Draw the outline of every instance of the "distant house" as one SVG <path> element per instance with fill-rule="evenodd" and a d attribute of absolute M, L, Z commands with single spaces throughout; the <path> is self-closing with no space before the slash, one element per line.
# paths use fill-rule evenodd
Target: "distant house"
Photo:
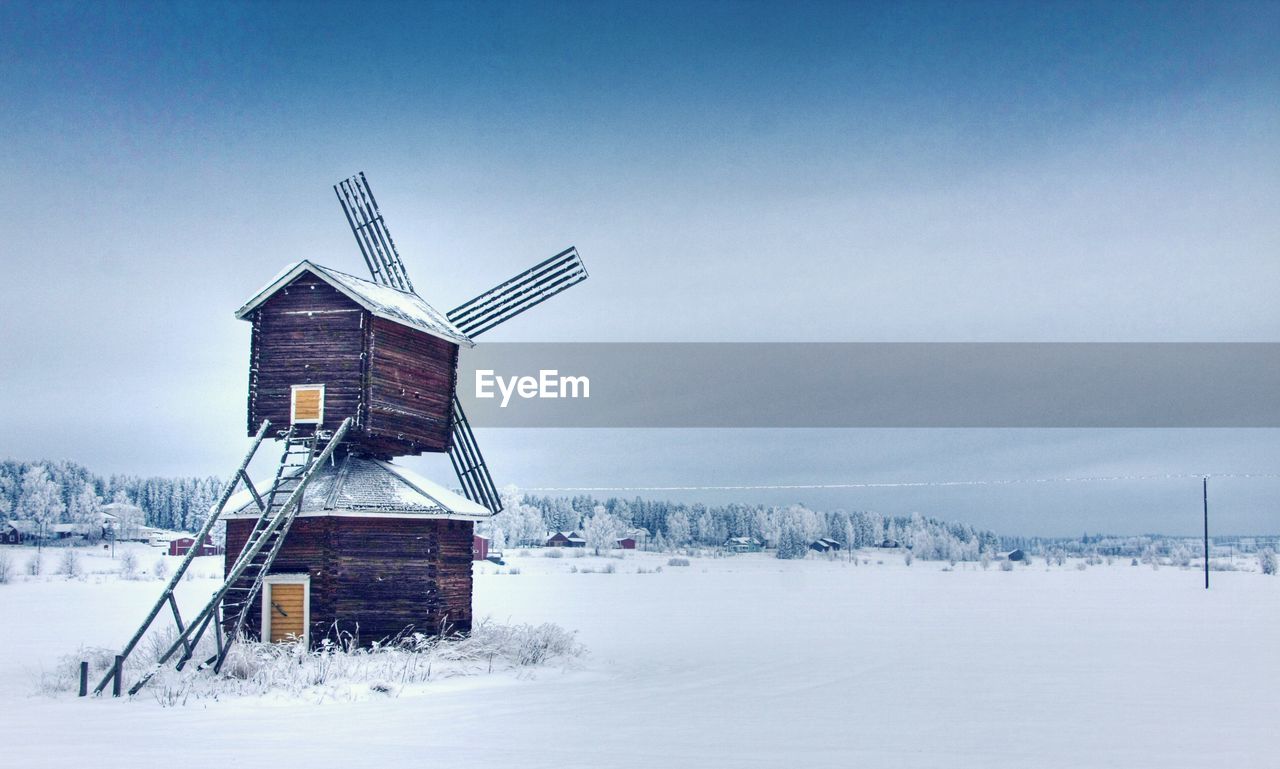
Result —
<path fill-rule="evenodd" d="M 483 561 L 488 559 L 489 555 L 489 546 L 490 542 L 489 538 L 481 535 L 473 535 L 473 561 Z"/>
<path fill-rule="evenodd" d="M 624 549 L 637 549 L 644 545 L 649 540 L 650 534 L 646 528 L 639 527 L 625 529 L 617 541 L 617 547 Z M 630 540 L 630 544 L 626 543 Z"/>
<path fill-rule="evenodd" d="M 49 529 L 49 539 L 68 540 L 78 536 L 87 536 L 92 530 L 90 523 L 54 523 Z"/>
<path fill-rule="evenodd" d="M 737 553 L 760 552 L 763 548 L 763 544 L 760 540 L 753 537 L 730 537 L 723 543 L 722 547 L 729 552 Z"/>
<path fill-rule="evenodd" d="M 1026 560 L 1026 555 L 1022 549 L 1016 549 L 1004 555 L 1004 558 L 1009 561 L 1022 561 Z"/>
<path fill-rule="evenodd" d="M 897 540 L 889 539 L 884 539 L 877 547 L 890 549 L 895 548 L 899 548 L 900 544 Z"/>
<path fill-rule="evenodd" d="M 586 540 L 576 531 L 569 532 L 556 532 L 546 540 L 545 546 L 550 547 L 586 547 Z"/>
<path fill-rule="evenodd" d="M 809 549 L 819 552 L 829 552 L 838 551 L 843 548 L 843 543 L 833 539 L 824 537 L 814 541 L 809 544 Z"/>
<path fill-rule="evenodd" d="M 37 538 L 38 528 L 34 521 L 22 519 L 13 519 L 0 523 L 0 543 L 7 544 L 21 544 L 26 541 Z"/>
<path fill-rule="evenodd" d="M 102 506 L 103 521 L 104 527 L 109 527 L 110 531 L 117 541 L 147 541 L 147 527 L 143 526 L 145 515 L 141 508 L 133 504 L 122 502 L 112 502 Z"/>
<path fill-rule="evenodd" d="M 168 544 L 168 554 L 172 556 L 185 556 L 195 543 L 194 537 L 184 537 L 172 538 Z M 206 535 L 198 556 L 220 555 L 224 554 L 224 549 L 214 544 L 210 536 Z"/>

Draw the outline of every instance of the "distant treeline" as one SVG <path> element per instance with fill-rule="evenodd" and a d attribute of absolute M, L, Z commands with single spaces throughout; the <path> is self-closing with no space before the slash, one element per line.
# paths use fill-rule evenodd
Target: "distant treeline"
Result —
<path fill-rule="evenodd" d="M 772 506 L 735 503 L 713 506 L 656 500 L 612 498 L 601 500 L 591 496 L 556 497 L 522 496 L 510 487 L 504 493 L 508 508 L 485 527 L 498 545 L 541 545 L 548 531 L 580 530 L 590 543 L 594 538 L 603 542 L 641 528 L 647 535 L 649 547 L 660 550 L 692 546 L 718 547 L 731 537 L 753 537 L 777 549 L 780 557 L 803 557 L 810 543 L 824 537 L 858 548 L 887 544 L 909 549 L 913 557 L 929 560 L 977 560 L 999 547 L 999 539 L 994 533 L 965 524 L 949 522 L 920 515 L 890 516 L 864 511 L 816 511 L 802 505 Z"/>
<path fill-rule="evenodd" d="M 188 478 L 141 477 L 128 475 L 97 476 L 80 464 L 63 460 L 31 462 L 0 460 L 0 518 L 33 519 L 47 524 L 87 522 L 94 519 L 103 503 L 126 502 L 141 508 L 144 514 L 144 525 L 175 530 L 195 530 L 202 524 L 221 487 L 221 480 L 216 477 Z"/>

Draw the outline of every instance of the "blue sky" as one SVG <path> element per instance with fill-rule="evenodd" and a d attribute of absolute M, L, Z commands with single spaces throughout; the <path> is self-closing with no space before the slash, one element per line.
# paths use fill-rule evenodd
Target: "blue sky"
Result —
<path fill-rule="evenodd" d="M 1280 45 L 1280 7 L 1273 3 L 777 4 L 394 4 L 360 9 L 310 4 L 0 4 L 0 172 L 2 350 L 0 455 L 71 457 L 103 471 L 221 473 L 240 451 L 248 328 L 230 313 L 284 264 L 302 257 L 356 272 L 360 263 L 329 186 L 358 169 L 367 171 L 420 292 L 446 309 L 571 242 L 582 250 L 593 279 L 493 335 L 504 340 L 896 340 L 1275 341 L 1280 335 Z M 618 466 L 579 458 L 622 452 L 646 457 L 625 480 L 638 486 L 684 473 L 705 480 L 729 475 L 926 477 L 1023 472 L 1071 474 L 1085 466 L 1169 466 L 1172 472 L 1274 469 L 1280 446 L 1274 431 L 1063 435 L 1049 431 L 961 437 L 901 432 L 867 439 L 896 459 L 888 467 L 859 452 L 859 435 L 733 436 L 732 465 L 706 458 L 727 436 L 614 436 L 495 431 L 484 439 L 500 479 L 526 485 L 594 484 Z M 1011 528 L 1080 528 L 1060 499 L 847 498 L 823 503 L 923 510 Z M 1181 494 L 1156 493 L 1098 506 L 1120 530 L 1176 528 L 1161 515 Z M 1276 528 L 1276 486 L 1259 483 L 1241 492 L 1239 528 Z"/>

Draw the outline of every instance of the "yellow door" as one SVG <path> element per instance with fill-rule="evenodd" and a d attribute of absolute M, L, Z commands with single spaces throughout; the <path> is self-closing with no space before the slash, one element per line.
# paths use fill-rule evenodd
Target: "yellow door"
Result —
<path fill-rule="evenodd" d="M 269 604 L 269 640 L 273 642 L 290 641 L 304 638 L 305 630 L 305 597 L 306 585 L 298 583 L 268 583 L 266 587 Z"/>

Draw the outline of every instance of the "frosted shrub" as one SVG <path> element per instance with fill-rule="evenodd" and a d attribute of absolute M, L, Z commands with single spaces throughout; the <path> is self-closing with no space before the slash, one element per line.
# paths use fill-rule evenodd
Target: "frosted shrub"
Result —
<path fill-rule="evenodd" d="M 154 567 L 154 575 L 156 579 L 163 580 L 167 578 L 169 573 L 169 568 L 165 559 L 161 556 L 157 561 Z"/>
<path fill-rule="evenodd" d="M 910 567 L 913 561 L 913 556 L 912 552 L 908 550 L 904 554 L 904 561 L 906 566 Z"/>
<path fill-rule="evenodd" d="M 12 560 L 7 552 L 0 550 L 0 584 L 8 584 L 12 579 L 15 572 L 15 568 Z"/>
<path fill-rule="evenodd" d="M 1274 550 L 1268 548 L 1262 550 L 1259 554 L 1258 559 L 1261 572 L 1266 575 L 1275 575 L 1277 572 L 1277 558 Z M 0 567 L 1 572 L 3 567 Z"/>
<path fill-rule="evenodd" d="M 310 651 L 301 644 L 269 644 L 243 641 L 233 646 L 220 677 L 207 670 L 162 668 L 145 689 L 164 707 L 237 696 L 287 695 L 319 703 L 336 699 L 354 700 L 373 695 L 399 696 L 408 685 L 425 684 L 435 680 L 513 670 L 561 661 L 568 663 L 586 653 L 575 634 L 556 625 L 501 625 L 484 620 L 476 624 L 471 633 L 436 636 L 414 633 L 362 648 L 348 635 L 322 641 L 318 650 Z M 88 649 L 63 661 L 59 676 L 41 684 L 49 693 L 72 693 L 78 679 L 78 660 L 89 658 L 91 670 L 101 675 L 111 663 L 111 652 L 105 649 L 96 659 Z M 151 654 L 141 651 L 126 666 L 126 681 L 133 681 L 154 663 Z"/>
<path fill-rule="evenodd" d="M 521 574 L 521 570 L 517 567 L 511 567 L 507 573 L 511 575 L 517 575 Z"/>
<path fill-rule="evenodd" d="M 556 625 L 499 625 L 485 620 L 476 624 L 471 633 L 443 636 L 407 635 L 362 649 L 349 634 L 336 641 L 326 638 L 317 650 L 309 651 L 301 644 L 268 644 L 243 641 L 234 645 L 220 676 L 192 665 L 179 672 L 168 666 L 160 669 L 144 691 L 166 707 L 236 696 L 293 695 L 318 703 L 334 699 L 356 700 L 371 693 L 399 695 L 406 685 L 426 683 L 435 679 L 490 673 L 545 664 L 559 660 L 569 663 L 586 653 L 575 634 Z M 83 647 L 37 678 L 37 689 L 43 694 L 71 696 L 78 686 L 80 660 L 88 660 L 91 680 L 103 677 L 113 664 L 115 649 Z M 149 636 L 125 664 L 124 678 L 127 687 L 152 670 L 158 656 L 173 642 L 175 631 L 170 629 Z M 206 636 L 195 656 L 200 659 L 212 653 L 212 640 Z"/>
<path fill-rule="evenodd" d="M 989 551 L 984 551 L 981 556 L 980 563 L 983 570 L 989 569 L 991 565 L 991 560 Z"/>
<path fill-rule="evenodd" d="M 689 559 L 680 557 L 673 557 L 668 560 L 667 565 L 673 567 L 687 567 L 691 565 Z"/>
<path fill-rule="evenodd" d="M 27 568 L 27 574 L 31 576 L 39 576 L 42 572 L 43 567 L 42 562 L 42 557 L 38 552 L 28 561 Z"/>
<path fill-rule="evenodd" d="M 584 558 L 587 554 L 586 549 L 584 548 L 572 548 L 572 556 L 575 558 Z"/>
<path fill-rule="evenodd" d="M 561 549 L 552 547 L 554 548 L 548 548 L 543 552 L 544 557 L 555 559 L 563 558 L 563 553 Z"/>
<path fill-rule="evenodd" d="M 72 548 L 66 548 L 59 559 L 58 573 L 66 576 L 72 578 L 79 576 L 83 573 L 79 552 Z"/>
<path fill-rule="evenodd" d="M 1010 572 L 1014 571 L 1013 563 L 1007 559 L 1000 562 L 1000 567 L 1001 571 Z"/>
<path fill-rule="evenodd" d="M 611 574 L 616 573 L 616 566 L 612 563 L 608 563 L 601 569 L 601 573 Z"/>
<path fill-rule="evenodd" d="M 1084 562 L 1079 562 L 1076 567 L 1078 571 L 1083 571 L 1087 569 L 1087 564 Z"/>
<path fill-rule="evenodd" d="M 120 575 L 125 579 L 134 579 L 137 575 L 138 563 L 136 554 L 131 550 L 126 550 L 121 555 L 119 560 L 120 566 Z"/>

